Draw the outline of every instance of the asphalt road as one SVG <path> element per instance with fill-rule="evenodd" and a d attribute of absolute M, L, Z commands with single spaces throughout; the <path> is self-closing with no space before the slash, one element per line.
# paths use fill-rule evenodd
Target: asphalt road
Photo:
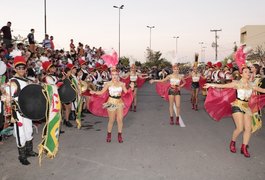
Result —
<path fill-rule="evenodd" d="M 112 143 L 105 143 L 107 122 L 107 118 L 96 117 L 88 113 L 83 122 L 84 126 L 81 130 L 63 127 L 65 133 L 60 136 L 60 145 L 58 155 L 52 160 L 45 158 L 42 162 L 42 167 L 38 166 L 38 158 L 28 158 L 32 165 L 26 166 L 22 166 L 17 159 L 18 155 L 14 137 L 10 137 L 4 145 L 0 145 L 0 179 L 5 180 L 101 180 L 225 180 L 265 180 L 265 133 L 264 128 L 260 130 L 252 136 L 250 143 L 250 148 L 251 158 L 248 159 L 239 153 L 233 154 L 229 152 L 229 145 L 234 124 L 231 118 L 224 119 L 220 122 L 213 121 L 208 115 L 203 108 L 203 97 L 200 97 L 200 103 L 198 112 L 191 110 L 190 97 L 189 92 L 182 90 L 181 105 L 182 110 L 181 115 L 187 127 L 182 127 L 169 125 L 168 103 L 161 98 L 155 93 L 155 85 L 145 84 L 143 88 L 139 90 L 137 112 L 129 112 L 124 121 L 124 132 L 123 130 L 124 143 L 120 144 L 117 141 L 117 126 L 114 125 Z M 40 143 L 41 132 L 34 135 L 34 149 L 37 150 L 37 144 Z M 242 141 L 242 134 L 237 142 L 238 151 Z"/>

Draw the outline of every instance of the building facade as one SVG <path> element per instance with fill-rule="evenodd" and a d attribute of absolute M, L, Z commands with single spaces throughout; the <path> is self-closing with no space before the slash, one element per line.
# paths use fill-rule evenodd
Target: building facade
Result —
<path fill-rule="evenodd" d="M 265 25 L 247 25 L 241 28 L 240 39 L 240 43 L 242 44 L 246 44 L 248 46 L 253 47 L 251 48 L 255 49 L 259 46 L 263 46 L 261 47 L 265 48 Z"/>

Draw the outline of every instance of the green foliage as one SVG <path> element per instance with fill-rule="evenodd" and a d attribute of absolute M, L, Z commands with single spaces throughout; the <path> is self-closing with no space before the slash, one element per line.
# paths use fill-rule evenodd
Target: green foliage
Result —
<path fill-rule="evenodd" d="M 123 66 L 129 66 L 130 65 L 130 61 L 128 57 L 123 56 L 123 58 L 122 56 L 119 60 L 119 64 Z"/>
<path fill-rule="evenodd" d="M 142 64 L 140 61 L 135 61 L 135 65 L 138 67 L 139 65 L 141 68 Z"/>
<path fill-rule="evenodd" d="M 164 58 L 161 58 L 162 54 L 160 51 L 152 51 L 152 50 L 148 48 L 146 54 L 147 54 L 146 59 L 146 63 L 145 61 L 144 66 L 148 67 L 152 67 L 155 66 L 159 68 L 163 68 L 172 66 L 172 64 Z"/>

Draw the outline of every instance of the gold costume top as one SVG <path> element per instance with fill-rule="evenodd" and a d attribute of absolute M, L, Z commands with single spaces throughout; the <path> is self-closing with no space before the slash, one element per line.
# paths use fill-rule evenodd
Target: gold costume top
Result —
<path fill-rule="evenodd" d="M 250 109 L 248 104 L 248 100 L 249 100 L 251 96 L 253 91 L 252 89 L 254 85 L 253 83 L 249 82 L 246 84 L 242 84 L 244 83 L 240 80 L 238 84 L 237 83 L 236 91 L 237 89 L 236 99 L 232 104 L 232 106 L 237 106 L 241 110 L 246 113 L 250 115 L 252 115 L 252 113 Z"/>
<path fill-rule="evenodd" d="M 119 108 L 122 107 L 124 107 L 124 104 L 121 98 L 121 94 L 123 89 L 122 86 L 116 86 L 112 85 L 108 88 L 109 92 L 109 96 L 110 95 L 107 102 L 103 104 L 103 108 L 105 108 L 109 110 L 110 111 L 114 111 Z"/>

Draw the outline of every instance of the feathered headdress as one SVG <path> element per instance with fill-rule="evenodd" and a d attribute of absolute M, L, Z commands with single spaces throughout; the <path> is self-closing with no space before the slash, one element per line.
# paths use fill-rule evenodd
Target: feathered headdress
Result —
<path fill-rule="evenodd" d="M 237 50 L 235 53 L 234 58 L 237 65 L 241 74 L 243 67 L 246 67 L 246 57 L 247 53 L 245 52 L 244 51 L 244 45 L 241 45 Z"/>
<path fill-rule="evenodd" d="M 118 57 L 116 51 L 115 52 L 114 50 L 112 54 L 105 54 L 100 57 L 104 60 L 105 64 L 109 67 L 112 67 L 117 65 L 119 60 L 118 61 Z"/>

